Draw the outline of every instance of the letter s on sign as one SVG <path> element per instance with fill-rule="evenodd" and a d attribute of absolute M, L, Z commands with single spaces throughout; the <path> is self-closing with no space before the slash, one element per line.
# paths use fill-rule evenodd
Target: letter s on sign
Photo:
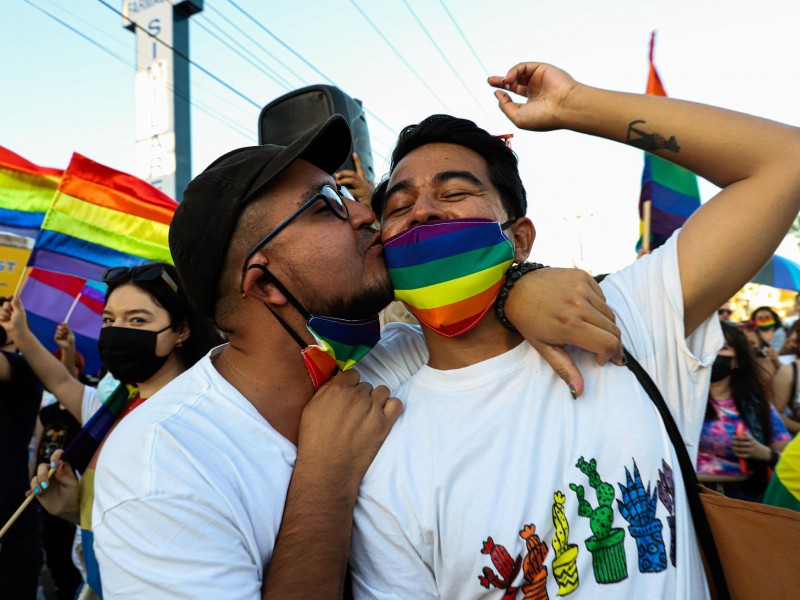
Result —
<path fill-rule="evenodd" d="M 160 19 L 157 18 L 150 21 L 147 26 L 148 31 L 153 35 L 157 35 L 161 33 L 161 28 Z"/>

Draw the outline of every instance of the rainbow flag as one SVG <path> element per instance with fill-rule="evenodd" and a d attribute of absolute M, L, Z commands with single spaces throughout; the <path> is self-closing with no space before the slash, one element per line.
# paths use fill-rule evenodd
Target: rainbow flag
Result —
<path fill-rule="evenodd" d="M 391 252 L 384 252 L 390 277 L 395 288 L 395 299 L 405 302 L 420 321 L 446 336 L 455 335 L 464 331 L 467 323 L 486 312 L 501 289 L 504 280 L 503 275 L 512 262 L 508 257 L 508 239 L 496 228 L 484 228 L 479 236 L 469 230 L 473 224 L 460 222 L 437 222 L 437 232 L 421 227 L 411 235 L 405 235 L 401 243 L 394 244 Z M 429 237 L 437 236 L 437 246 L 420 255 L 415 246 Z M 482 263 L 494 265 L 476 273 L 471 272 L 478 257 Z M 445 323 L 446 315 L 463 315 L 457 322 Z"/>
<path fill-rule="evenodd" d="M 764 504 L 800 511 L 800 436 L 796 436 L 784 449 L 776 466 L 765 493 L 763 500 Z"/>
<path fill-rule="evenodd" d="M 700 205 L 700 197 L 696 174 L 646 151 L 639 205 L 640 225 L 640 238 L 637 244 L 637 250 L 642 247 L 642 237 L 644 233 L 644 215 L 643 202 L 651 201 L 650 244 L 651 250 L 663 245 L 676 229 L 680 228 L 688 218 Z M 649 60 L 650 64 L 647 88 L 647 94 L 652 95 L 667 96 L 654 63 L 654 54 L 655 32 L 651 33 Z"/>
<path fill-rule="evenodd" d="M 133 266 L 151 261 L 172 262 L 168 246 L 168 231 L 177 203 L 157 189 L 136 177 L 111 169 L 75 153 L 63 176 L 37 236 L 29 264 L 44 269 L 68 274 L 99 282 L 107 268 L 118 266 Z"/>
<path fill-rule="evenodd" d="M 52 200 L 63 172 L 61 170 L 37 166 L 0 145 L 0 232 L 10 233 L 32 238 L 36 236 L 45 214 Z"/>
<path fill-rule="evenodd" d="M 43 344 L 51 350 L 56 347 L 53 337 L 57 326 L 69 315 L 68 324 L 75 335 L 77 350 L 84 356 L 86 363 L 85 373 L 96 375 L 102 367 L 97 348 L 97 342 L 102 324 L 102 315 L 106 285 L 71 276 L 39 269 L 30 269 L 20 296 L 27 312 L 30 329 Z"/>

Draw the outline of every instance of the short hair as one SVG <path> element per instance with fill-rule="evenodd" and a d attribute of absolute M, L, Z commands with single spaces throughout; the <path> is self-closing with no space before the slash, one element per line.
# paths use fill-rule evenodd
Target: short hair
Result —
<path fill-rule="evenodd" d="M 500 194 L 502 204 L 510 219 L 517 219 L 525 216 L 527 211 L 527 198 L 519 173 L 517 156 L 501 138 L 492 135 L 469 120 L 442 114 L 437 114 L 429 117 L 418 124 L 406 126 L 401 132 L 391 158 L 390 172 L 379 184 L 373 193 L 372 208 L 379 220 L 383 219 L 389 177 L 402 159 L 414 150 L 422 146 L 435 143 L 445 143 L 463 146 L 479 154 L 486 162 L 490 180 Z"/>

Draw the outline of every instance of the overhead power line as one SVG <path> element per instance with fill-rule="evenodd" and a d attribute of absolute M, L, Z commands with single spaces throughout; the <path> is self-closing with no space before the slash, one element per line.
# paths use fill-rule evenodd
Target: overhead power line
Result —
<path fill-rule="evenodd" d="M 256 102 L 237 89 L 232 86 L 210 71 L 197 63 L 181 52 L 172 47 L 144 28 L 132 22 L 133 26 L 137 29 L 142 31 L 165 47 L 173 52 L 173 54 L 181 58 L 245 101 L 257 108 L 261 108 L 261 105 Z M 97 0 L 103 5 L 121 17 L 125 18 L 122 12 L 110 5 L 104 0 Z"/>
<path fill-rule="evenodd" d="M 407 0 L 401 0 L 416 21 L 428 39 L 437 51 L 467 93 L 472 99 L 487 119 L 492 119 L 485 110 L 472 91 L 452 64 L 439 45 L 413 9 Z"/>
<path fill-rule="evenodd" d="M 135 70 L 135 66 L 107 47 L 93 39 L 84 33 L 45 9 L 35 4 L 29 0 L 22 0 L 27 4 L 34 8 L 91 44 L 98 49 L 116 60 L 130 69 Z M 173 86 L 169 86 L 169 90 L 182 99 L 188 101 L 190 105 L 218 121 L 229 128 L 236 133 L 248 139 L 253 139 L 253 135 L 240 128 L 239 124 L 220 112 L 215 110 L 187 97 L 180 92 L 175 90 Z"/>
<path fill-rule="evenodd" d="M 450 19 L 452 23 L 476 60 L 485 74 L 489 75 L 489 70 L 482 61 L 474 48 L 463 31 L 443 0 L 439 0 L 442 7 Z"/>

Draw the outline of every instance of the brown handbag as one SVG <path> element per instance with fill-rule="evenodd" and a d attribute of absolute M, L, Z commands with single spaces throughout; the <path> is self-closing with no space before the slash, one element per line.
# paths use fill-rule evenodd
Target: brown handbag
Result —
<path fill-rule="evenodd" d="M 800 512 L 730 498 L 701 486 L 697 480 L 695 470 L 677 426 L 657 386 L 631 354 L 625 351 L 627 364 L 658 409 L 677 455 L 695 529 L 702 552 L 712 597 L 718 600 L 776 600 L 800 597 Z"/>

